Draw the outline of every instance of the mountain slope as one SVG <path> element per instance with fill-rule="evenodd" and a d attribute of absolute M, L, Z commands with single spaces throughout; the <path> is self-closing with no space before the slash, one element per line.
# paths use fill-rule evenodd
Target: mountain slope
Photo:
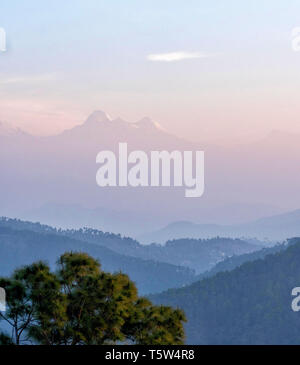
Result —
<path fill-rule="evenodd" d="M 239 239 L 215 238 L 208 240 L 198 240 L 186 239 L 170 241 L 164 245 L 152 244 L 146 246 L 131 238 L 87 228 L 75 230 L 57 230 L 52 227 L 4 218 L 0 220 L 0 227 L 10 227 L 14 229 L 28 229 L 43 233 L 52 233 L 66 236 L 81 241 L 99 245 L 107 248 L 119 254 L 130 256 L 145 260 L 151 260 L 159 262 L 188 267 L 199 273 L 210 269 L 218 262 L 223 260 L 227 257 L 244 254 L 258 250 L 260 247 Z"/>
<path fill-rule="evenodd" d="M 157 262 L 149 260 L 144 260 L 119 254 L 99 245 L 92 244 L 70 238 L 64 235 L 54 234 L 50 232 L 40 233 L 28 230 L 14 230 L 11 228 L 2 226 L 0 229 L 0 275 L 9 275 L 16 268 L 37 260 L 46 260 L 49 264 L 53 265 L 60 255 L 67 251 L 81 251 L 85 252 L 100 260 L 103 269 L 110 272 L 121 271 L 128 274 L 133 281 L 135 281 L 139 290 L 142 294 L 164 290 L 170 287 L 175 287 L 184 285 L 193 281 L 195 275 L 190 269 L 177 266 L 166 263 Z"/>
<path fill-rule="evenodd" d="M 249 253 L 239 255 L 235 255 L 231 257 L 229 257 L 218 263 L 211 269 L 198 275 L 195 281 L 198 281 L 215 275 L 220 272 L 231 271 L 247 262 L 256 261 L 254 260 L 263 259 L 268 255 L 277 253 L 284 250 L 292 244 L 293 240 L 288 243 L 287 242 L 270 247 L 265 247 L 259 250 Z"/>
<path fill-rule="evenodd" d="M 219 236 L 238 237 L 256 237 L 260 239 L 277 240 L 283 240 L 291 237 L 300 236 L 300 209 L 294 211 L 282 214 L 275 215 L 263 218 L 243 224 L 221 226 L 223 225 L 209 224 L 197 224 L 190 222 L 175 222 L 166 226 L 163 229 L 137 237 L 143 242 L 157 242 L 162 243 L 172 238 L 182 238 L 186 237 L 193 238 L 203 238 Z"/>
<path fill-rule="evenodd" d="M 151 296 L 151 299 L 157 303 L 170 305 L 181 308 L 186 312 L 188 322 L 186 326 L 187 342 L 191 344 L 300 344 L 300 314 L 292 311 L 291 306 L 292 299 L 291 292 L 293 288 L 300 286 L 300 239 L 294 239 L 287 249 L 252 262 L 248 262 L 230 272 L 219 273 L 211 278 L 202 280 L 182 289 L 169 290 L 163 293 Z"/>

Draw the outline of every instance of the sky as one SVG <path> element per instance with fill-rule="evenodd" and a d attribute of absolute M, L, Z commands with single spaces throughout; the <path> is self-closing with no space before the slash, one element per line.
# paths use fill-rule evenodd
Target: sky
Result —
<path fill-rule="evenodd" d="M 275 130 L 283 130 L 300 134 L 300 104 L 299 100 L 300 78 L 300 53 L 292 49 L 292 30 L 300 26 L 300 0 L 254 0 L 247 2 L 235 0 L 220 1 L 188 0 L 142 0 L 53 0 L 49 1 L 29 0 L 22 2 L 15 0 L 1 0 L 0 27 L 6 30 L 8 51 L 0 53 L 0 120 L 19 127 L 31 133 L 43 135 L 54 134 L 83 122 L 92 111 L 100 109 L 112 116 L 134 122 L 146 116 L 151 117 L 169 131 L 184 138 L 195 140 L 245 140 L 258 138 Z"/>

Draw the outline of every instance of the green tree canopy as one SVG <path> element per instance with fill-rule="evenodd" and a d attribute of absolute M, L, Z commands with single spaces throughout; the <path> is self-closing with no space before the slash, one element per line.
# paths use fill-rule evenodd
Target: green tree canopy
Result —
<path fill-rule="evenodd" d="M 6 290 L 7 304 L 7 309 L 5 313 L 0 313 L 0 320 L 6 321 L 12 327 L 11 336 L 0 334 L 0 344 L 20 344 L 24 342 L 36 344 L 53 345 L 77 345 L 81 344 L 98 345 L 104 344 L 127 343 L 151 345 L 158 344 L 182 344 L 184 340 L 183 324 L 185 317 L 182 311 L 164 306 L 154 306 L 148 299 L 139 297 L 135 284 L 123 272 L 114 274 L 103 272 L 99 262 L 85 253 L 66 252 L 57 260 L 57 270 L 54 274 L 46 263 L 37 262 L 16 270 L 10 278 L 0 278 L 0 286 Z"/>

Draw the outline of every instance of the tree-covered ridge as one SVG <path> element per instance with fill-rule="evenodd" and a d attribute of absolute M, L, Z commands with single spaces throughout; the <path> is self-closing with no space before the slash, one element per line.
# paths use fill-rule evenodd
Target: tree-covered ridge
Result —
<path fill-rule="evenodd" d="M 86 227 L 79 229 L 64 229 L 52 227 L 48 225 L 42 224 L 39 222 L 35 222 L 25 221 L 18 219 L 14 218 L 14 219 L 6 217 L 0 217 L 0 227 L 8 227 L 17 230 L 30 230 L 39 233 L 49 233 L 69 236 L 73 236 L 76 238 L 81 237 L 81 238 L 85 235 L 90 235 L 91 237 L 95 237 L 95 239 L 101 238 L 110 239 L 115 239 L 124 240 L 127 244 L 131 244 L 135 246 L 140 244 L 136 241 L 129 237 L 121 236 L 121 234 L 116 234 L 108 232 L 105 232 L 91 228 Z"/>
<path fill-rule="evenodd" d="M 240 266 L 246 262 L 254 261 L 258 259 L 262 259 L 268 255 L 276 253 L 281 251 L 285 249 L 290 245 L 294 243 L 294 239 L 291 239 L 283 243 L 274 245 L 273 247 L 263 248 L 257 251 L 245 254 L 240 255 L 236 255 L 229 257 L 222 261 L 216 264 L 212 269 L 198 275 L 197 276 L 195 282 L 215 275 L 220 272 L 231 271 L 236 268 Z"/>
<path fill-rule="evenodd" d="M 148 345 L 154 345 L 183 344 L 184 338 L 183 323 L 185 319 L 184 313 L 180 310 L 165 306 L 155 306 L 147 299 L 139 296 L 135 286 L 128 276 L 120 272 L 113 274 L 102 271 L 99 262 L 85 253 L 66 252 L 58 258 L 56 271 L 52 272 L 46 263 L 39 261 L 16 270 L 10 278 L 0 278 L 0 286 L 6 290 L 7 296 L 7 309 L 5 313 L 0 313 L 0 320 L 4 321 L 11 327 L 9 333 L 0 333 L 0 344 L 13 344 L 18 345 L 25 343 L 48 345 L 95 345 L 125 343 Z"/>
<path fill-rule="evenodd" d="M 0 219 L 0 226 L 9 227 L 13 229 L 24 229 L 34 231 L 38 233 L 51 233 L 94 244 L 105 247 L 120 254 L 137 258 L 172 264 L 178 266 L 188 267 L 200 273 L 210 269 L 217 263 L 225 259 L 234 255 L 239 255 L 252 252 L 260 249 L 260 246 L 250 243 L 245 240 L 219 237 L 208 239 L 192 239 L 186 238 L 169 241 L 164 245 L 159 244 L 143 245 L 131 238 L 115 234 L 100 231 L 92 228 L 72 229 L 67 230 L 57 229 L 37 223 L 26 222 L 5 218 Z"/>
<path fill-rule="evenodd" d="M 149 297 L 156 303 L 173 306 L 183 309 L 187 317 L 186 331 L 187 335 L 187 342 L 191 344 L 300 344 L 300 316 L 298 312 L 293 312 L 291 308 L 292 298 L 291 294 L 293 287 L 300 287 L 300 239 L 293 239 L 287 248 L 276 253 L 268 255 L 263 259 L 247 262 L 229 272 L 221 272 L 212 277 L 197 282 L 187 287 L 179 289 L 174 289 Z"/>
<path fill-rule="evenodd" d="M 114 272 L 121 271 L 129 275 L 136 284 L 142 294 L 159 292 L 171 287 L 179 287 L 192 282 L 196 276 L 193 271 L 185 267 L 181 267 L 166 263 L 158 262 L 151 260 L 145 260 L 119 254 L 105 247 L 71 238 L 65 235 L 54 234 L 50 231 L 48 232 L 40 233 L 29 230 L 15 230 L 8 227 L 0 227 L 0 275 L 10 275 L 14 269 L 20 266 L 29 264 L 35 261 L 46 260 L 49 264 L 53 268 L 58 257 L 66 251 L 72 251 L 85 252 L 101 261 L 103 269 L 112 273 Z"/>

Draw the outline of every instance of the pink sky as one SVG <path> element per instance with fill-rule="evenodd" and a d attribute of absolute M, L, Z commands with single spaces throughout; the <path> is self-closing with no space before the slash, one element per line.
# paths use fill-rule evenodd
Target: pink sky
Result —
<path fill-rule="evenodd" d="M 199 5 L 198 1 L 191 0 L 188 7 L 183 0 L 165 1 L 163 5 L 157 0 L 143 6 L 135 0 L 128 4 L 90 0 L 88 4 L 83 1 L 61 3 L 55 0 L 45 6 L 34 0 L 28 0 L 29 6 L 12 1 L 4 5 L 0 27 L 5 28 L 7 35 L 7 52 L 0 54 L 0 119 L 34 134 L 54 134 L 83 122 L 92 111 L 101 109 L 115 117 L 120 117 L 133 122 L 145 116 L 151 117 L 172 133 L 192 140 L 244 140 L 257 138 L 277 129 L 300 133 L 299 111 L 300 107 L 298 98 L 300 87 L 300 52 L 295 52 L 292 47 L 292 32 L 299 24 L 299 2 L 291 0 L 288 5 L 279 0 L 254 0 L 248 3 L 229 0 L 225 6 L 216 0 Z"/>

